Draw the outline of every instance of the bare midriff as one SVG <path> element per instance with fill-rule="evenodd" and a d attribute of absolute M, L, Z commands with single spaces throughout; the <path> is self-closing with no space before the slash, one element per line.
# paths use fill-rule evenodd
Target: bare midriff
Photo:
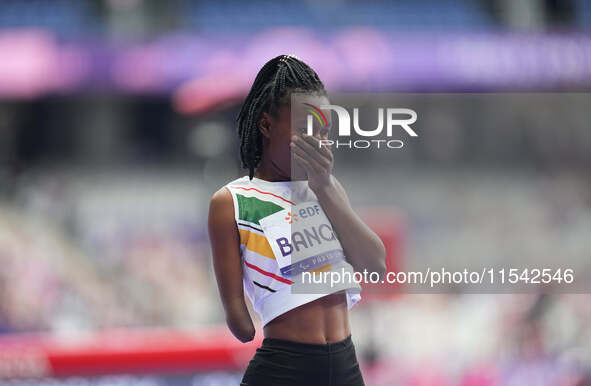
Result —
<path fill-rule="evenodd" d="M 287 340 L 297 342 L 315 344 L 321 344 L 332 343 L 344 340 L 350 335 L 350 329 L 346 293 L 341 291 L 323 297 L 293 309 L 277 317 L 267 324 L 263 329 L 265 338 L 273 338 Z"/>

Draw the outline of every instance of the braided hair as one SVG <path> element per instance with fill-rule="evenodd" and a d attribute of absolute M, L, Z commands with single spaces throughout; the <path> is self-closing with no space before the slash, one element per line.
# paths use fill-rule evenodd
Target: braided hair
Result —
<path fill-rule="evenodd" d="M 262 157 L 262 135 L 258 126 L 260 117 L 263 112 L 274 114 L 282 104 L 286 103 L 292 92 L 313 92 L 325 95 L 326 91 L 323 84 L 314 70 L 294 55 L 280 55 L 267 62 L 261 69 L 257 75 L 251 89 L 244 102 L 237 118 L 238 133 L 240 138 L 240 153 L 242 168 L 249 168 L 249 177 L 252 181 L 254 171 Z"/>

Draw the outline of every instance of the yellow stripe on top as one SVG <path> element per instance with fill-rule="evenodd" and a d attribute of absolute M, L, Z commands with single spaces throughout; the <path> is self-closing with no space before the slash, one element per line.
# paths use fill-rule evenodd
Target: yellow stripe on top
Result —
<path fill-rule="evenodd" d="M 266 237 L 262 235 L 243 229 L 239 229 L 240 239 L 240 243 L 245 245 L 248 250 L 258 253 L 258 254 L 269 258 L 275 260 L 275 256 L 274 255 L 271 247 Z"/>

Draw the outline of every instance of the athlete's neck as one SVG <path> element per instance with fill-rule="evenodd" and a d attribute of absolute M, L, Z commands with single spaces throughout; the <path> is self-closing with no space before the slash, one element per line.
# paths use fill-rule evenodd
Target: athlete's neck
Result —
<path fill-rule="evenodd" d="M 263 157 L 259 165 L 255 171 L 254 177 L 264 180 L 272 182 L 291 181 L 291 176 L 283 174 L 277 164 L 267 157 L 263 156 Z"/>

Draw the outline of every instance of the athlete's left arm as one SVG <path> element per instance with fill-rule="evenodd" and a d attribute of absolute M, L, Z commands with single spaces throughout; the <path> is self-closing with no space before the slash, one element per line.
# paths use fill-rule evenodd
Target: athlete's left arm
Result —
<path fill-rule="evenodd" d="M 344 189 L 336 177 L 332 175 L 333 159 L 332 153 L 328 147 L 323 146 L 319 148 L 318 143 L 320 138 L 305 135 L 293 137 L 291 146 L 294 159 L 303 166 L 308 176 L 308 185 L 313 190 L 332 225 L 344 250 L 347 259 L 357 271 L 377 272 L 381 276 L 386 272 L 385 259 L 385 247 L 381 240 L 363 221 L 355 212 Z"/>

